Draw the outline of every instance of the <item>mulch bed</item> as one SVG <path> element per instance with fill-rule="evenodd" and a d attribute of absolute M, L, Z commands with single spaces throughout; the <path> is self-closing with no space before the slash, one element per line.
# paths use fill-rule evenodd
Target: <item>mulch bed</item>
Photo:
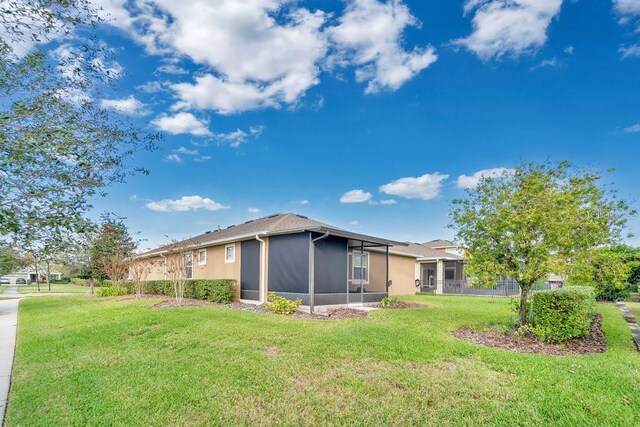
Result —
<path fill-rule="evenodd" d="M 381 307 L 385 309 L 404 309 L 423 308 L 428 307 L 424 304 L 411 302 L 391 300 L 387 306 Z"/>
<path fill-rule="evenodd" d="M 602 315 L 596 314 L 590 326 L 590 336 L 583 338 L 578 338 L 570 340 L 562 344 L 545 343 L 539 340 L 532 334 L 528 334 L 521 336 L 515 335 L 515 331 L 511 331 L 506 333 L 493 329 L 481 331 L 464 328 L 453 332 L 454 336 L 476 344 L 523 353 L 552 355 L 559 356 L 594 354 L 605 352 L 607 347 L 606 340 L 602 327 Z"/>
<path fill-rule="evenodd" d="M 184 298 L 181 307 L 176 303 L 175 299 L 169 299 L 156 304 L 151 307 L 152 309 L 167 308 L 189 307 L 200 306 L 211 306 L 224 307 L 232 309 L 272 314 L 282 316 L 287 316 L 276 314 L 259 305 L 249 304 L 238 302 L 233 302 L 229 304 L 218 303 L 202 300 Z M 297 311 L 289 316 L 293 317 L 318 320 L 338 320 L 364 318 L 369 314 L 366 311 L 347 308 L 334 309 L 322 314 L 313 314 Z M 158 298 L 167 296 L 153 296 L 149 295 L 142 298 Z"/>

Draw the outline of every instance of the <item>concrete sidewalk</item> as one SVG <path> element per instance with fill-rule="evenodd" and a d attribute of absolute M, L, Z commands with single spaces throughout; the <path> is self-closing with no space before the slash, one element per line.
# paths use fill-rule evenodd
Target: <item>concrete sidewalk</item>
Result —
<path fill-rule="evenodd" d="M 6 409 L 11 380 L 11 374 L 14 356 L 16 342 L 17 322 L 18 309 L 19 299 L 14 299 L 0 301 L 0 424 L 4 424 L 4 417 Z M 6 288 L 5 292 L 10 290 Z"/>

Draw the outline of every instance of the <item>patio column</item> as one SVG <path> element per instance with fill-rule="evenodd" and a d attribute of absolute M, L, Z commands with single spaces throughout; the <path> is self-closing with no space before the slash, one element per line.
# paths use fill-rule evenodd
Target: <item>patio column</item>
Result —
<path fill-rule="evenodd" d="M 443 260 L 437 260 L 436 282 L 436 294 L 442 294 L 443 292 L 444 280 L 444 264 Z"/>

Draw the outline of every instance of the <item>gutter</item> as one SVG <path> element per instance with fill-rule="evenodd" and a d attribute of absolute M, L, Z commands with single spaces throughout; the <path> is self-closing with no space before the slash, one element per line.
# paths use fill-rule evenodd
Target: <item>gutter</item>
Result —
<path fill-rule="evenodd" d="M 267 300 L 267 293 L 265 287 L 266 257 L 266 253 L 265 246 L 266 242 L 263 240 L 256 233 L 255 238 L 260 244 L 260 269 L 259 292 L 259 303 L 264 304 Z"/>
<path fill-rule="evenodd" d="M 326 231 L 324 235 L 311 240 L 311 235 L 310 233 L 309 250 L 309 301 L 310 313 L 313 314 L 315 305 L 314 301 L 315 289 L 315 242 L 326 238 L 330 235 L 330 231 Z"/>

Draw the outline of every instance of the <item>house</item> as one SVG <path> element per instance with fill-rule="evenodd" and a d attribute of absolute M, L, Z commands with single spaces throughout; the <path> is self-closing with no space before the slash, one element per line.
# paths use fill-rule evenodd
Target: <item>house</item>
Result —
<path fill-rule="evenodd" d="M 16 279 L 22 278 L 28 283 L 36 283 L 37 277 L 41 283 L 46 282 L 47 278 L 47 272 L 46 267 L 42 267 L 38 266 L 38 272 L 33 268 L 29 268 L 18 270 L 10 274 L 3 276 L 5 278 L 9 278 L 12 284 L 16 284 Z M 62 277 L 62 273 L 58 271 L 54 270 L 50 270 L 50 276 L 51 280 L 60 280 Z"/>
<path fill-rule="evenodd" d="M 390 250 L 392 254 L 404 254 L 415 258 L 414 274 L 416 283 L 419 281 L 419 290 L 423 292 L 445 293 L 445 287 L 450 286 L 454 286 L 466 280 L 464 269 L 464 249 L 450 241 L 444 240 L 435 240 L 423 243 L 407 243 L 404 245 L 392 247 Z"/>
<path fill-rule="evenodd" d="M 389 248 L 405 247 L 404 243 L 348 231 L 293 213 L 276 214 L 202 234 L 193 238 L 161 247 L 139 255 L 139 259 L 148 260 L 150 272 L 144 280 L 169 279 L 168 268 L 173 257 L 183 256 L 186 277 L 190 279 L 233 279 L 237 280 L 236 298 L 264 304 L 270 291 L 290 299 L 300 298 L 303 304 L 311 307 L 326 305 L 378 302 L 388 295 L 415 294 L 415 258 L 413 254 L 397 252 L 390 253 Z"/>

